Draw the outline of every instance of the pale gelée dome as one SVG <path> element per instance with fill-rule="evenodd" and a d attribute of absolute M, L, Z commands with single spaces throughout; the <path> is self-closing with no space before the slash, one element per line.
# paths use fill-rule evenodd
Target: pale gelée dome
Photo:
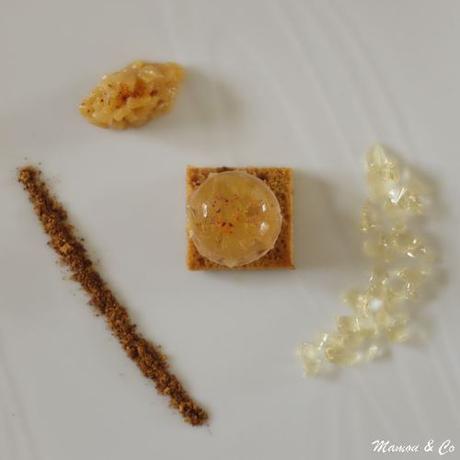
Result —
<path fill-rule="evenodd" d="M 242 171 L 228 171 L 211 174 L 191 196 L 187 205 L 188 227 L 189 235 L 201 255 L 214 262 L 231 268 L 248 264 L 260 258 L 273 248 L 281 230 L 282 218 L 279 203 L 274 193 L 263 181 L 255 176 Z"/>

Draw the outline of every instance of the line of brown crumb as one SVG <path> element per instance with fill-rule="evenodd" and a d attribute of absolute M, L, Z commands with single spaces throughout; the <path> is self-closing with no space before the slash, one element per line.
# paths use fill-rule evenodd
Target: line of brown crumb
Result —
<path fill-rule="evenodd" d="M 206 422 L 209 415 L 192 399 L 176 376 L 170 372 L 167 359 L 161 351 L 136 331 L 136 326 L 131 320 L 125 307 L 119 303 L 106 283 L 94 267 L 81 241 L 75 236 L 72 225 L 68 221 L 68 216 L 66 211 L 60 203 L 51 195 L 46 184 L 41 178 L 41 171 L 31 166 L 19 169 L 18 179 L 28 194 L 37 215 L 45 231 L 49 237 L 49 245 L 56 251 L 64 265 L 68 267 L 74 280 L 78 282 L 90 297 L 90 302 L 105 318 L 107 325 L 118 340 L 127 354 L 137 365 L 145 377 L 153 381 L 158 392 L 169 397 L 171 406 L 180 412 L 185 421 L 193 425 L 200 425 Z"/>

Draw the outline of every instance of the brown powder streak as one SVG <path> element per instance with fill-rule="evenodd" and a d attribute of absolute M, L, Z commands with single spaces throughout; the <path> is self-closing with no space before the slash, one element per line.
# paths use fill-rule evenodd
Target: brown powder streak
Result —
<path fill-rule="evenodd" d="M 40 178 L 41 172 L 34 167 L 28 166 L 19 170 L 18 180 L 23 186 L 45 231 L 49 237 L 49 244 L 55 250 L 63 264 L 70 270 L 73 279 L 78 282 L 90 298 L 90 302 L 105 319 L 109 328 L 120 343 L 127 354 L 137 365 L 145 377 L 153 381 L 157 390 L 161 394 L 169 397 L 171 406 L 180 412 L 185 421 L 193 425 L 201 425 L 207 421 L 209 415 L 190 396 L 176 376 L 170 372 L 167 359 L 160 349 L 145 339 L 141 334 L 136 331 L 136 326 L 131 320 L 125 307 L 119 303 L 106 283 L 94 267 L 81 241 L 76 237 L 72 226 L 68 221 L 67 213 L 60 203 L 51 195 L 45 182 Z"/>

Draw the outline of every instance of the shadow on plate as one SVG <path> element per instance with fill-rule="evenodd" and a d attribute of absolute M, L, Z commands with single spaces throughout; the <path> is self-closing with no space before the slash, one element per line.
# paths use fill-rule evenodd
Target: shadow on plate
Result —
<path fill-rule="evenodd" d="M 348 211 L 338 208 L 335 197 L 340 193 L 339 189 L 335 188 L 324 179 L 312 175 L 298 169 L 295 173 L 294 192 L 294 235 L 295 261 L 297 269 L 308 270 L 327 267 L 332 268 L 344 267 L 349 270 L 357 265 L 361 266 L 363 262 L 362 252 L 361 248 L 362 244 L 357 222 L 362 199 L 357 203 L 356 207 Z"/>
<path fill-rule="evenodd" d="M 187 68 L 183 85 L 179 92 L 176 103 L 171 112 L 152 121 L 140 129 L 143 135 L 149 135 L 161 140 L 166 141 L 190 150 L 198 150 L 203 151 L 204 147 L 213 154 L 213 149 L 221 150 L 232 143 L 232 133 L 236 133 L 242 121 L 242 103 L 227 83 L 222 80 L 217 76 L 210 76 L 194 68 Z"/>

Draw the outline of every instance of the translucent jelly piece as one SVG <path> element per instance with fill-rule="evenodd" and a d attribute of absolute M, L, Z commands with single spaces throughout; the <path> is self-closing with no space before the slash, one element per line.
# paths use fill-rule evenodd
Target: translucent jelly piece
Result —
<path fill-rule="evenodd" d="M 197 249 L 201 255 L 214 262 L 232 268 L 250 263 L 260 258 L 273 248 L 281 230 L 282 218 L 279 204 L 275 195 L 266 184 L 255 176 L 241 171 L 229 171 L 211 175 L 191 196 L 187 206 L 188 224 L 189 234 Z"/>
<path fill-rule="evenodd" d="M 402 287 L 401 295 L 402 294 L 408 299 L 416 297 L 424 280 L 425 276 L 422 270 L 414 268 L 404 268 L 396 271 L 395 276 L 400 280 Z"/>
<path fill-rule="evenodd" d="M 314 342 L 315 345 L 318 349 L 319 350 L 323 352 L 325 347 L 328 342 L 329 338 L 331 335 L 331 333 L 327 332 L 321 332 L 316 338 Z"/>
<path fill-rule="evenodd" d="M 374 292 L 380 292 L 382 288 L 385 284 L 385 282 L 388 276 L 388 274 L 386 270 L 380 267 L 374 267 L 369 278 L 369 289 Z"/>
<path fill-rule="evenodd" d="M 428 249 L 423 241 L 418 237 L 406 230 L 401 230 L 394 226 L 389 232 L 376 232 L 367 239 L 364 243 L 365 254 L 371 257 L 386 263 L 402 256 L 414 259 L 424 257 L 428 254 Z"/>
<path fill-rule="evenodd" d="M 390 276 L 387 270 L 383 270 L 380 268 L 374 268 L 369 280 L 369 287 L 367 292 L 369 301 L 367 311 L 369 313 L 375 313 L 383 308 L 387 308 L 393 304 L 396 300 L 395 295 L 389 287 L 389 278 Z"/>
<path fill-rule="evenodd" d="M 378 330 L 378 326 L 373 316 L 356 316 L 356 320 L 358 332 L 363 338 L 363 339 L 367 339 L 372 338 L 378 335 L 379 331 Z"/>
<path fill-rule="evenodd" d="M 376 210 L 368 200 L 363 206 L 361 212 L 360 229 L 365 233 L 372 231 L 380 228 L 381 223 Z"/>
<path fill-rule="evenodd" d="M 327 360 L 332 363 L 335 364 L 342 364 L 346 362 L 347 360 L 347 350 L 346 350 L 344 345 L 334 344 L 333 345 L 329 345 L 325 350 L 325 355 Z"/>
<path fill-rule="evenodd" d="M 366 293 L 361 291 L 357 289 L 350 289 L 344 296 L 344 302 L 354 311 L 359 314 L 366 314 L 368 306 L 369 299 Z"/>
<path fill-rule="evenodd" d="M 408 323 L 403 324 L 396 324 L 392 327 L 387 330 L 387 335 L 390 341 L 397 343 L 406 342 L 411 338 L 411 330 Z"/>
<path fill-rule="evenodd" d="M 369 186 L 374 198 L 384 197 L 388 196 L 389 191 L 397 184 L 400 178 L 400 171 L 398 162 L 389 155 L 382 146 L 377 144 L 368 152 L 367 158 L 368 180 Z"/>
<path fill-rule="evenodd" d="M 408 314 L 404 312 L 400 312 L 389 315 L 383 319 L 383 317 L 379 320 L 389 340 L 393 342 L 403 342 L 408 340 L 410 336 L 409 319 Z"/>
<path fill-rule="evenodd" d="M 351 365 L 357 362 L 359 356 L 352 344 L 348 343 L 347 337 L 340 333 L 337 333 L 329 335 L 326 343 L 324 349 L 324 354 L 326 358 L 330 363 L 342 365 Z"/>
<path fill-rule="evenodd" d="M 390 189 L 388 193 L 389 200 L 385 204 L 390 211 L 392 207 L 394 210 L 405 211 L 415 215 L 420 215 L 423 211 L 423 203 L 422 199 L 418 194 L 411 190 L 406 186 L 402 185 L 398 185 Z"/>
<path fill-rule="evenodd" d="M 361 344 L 366 337 L 361 330 L 359 321 L 357 316 L 339 316 L 337 319 L 337 332 L 343 337 L 344 341 L 344 345 L 350 350 L 351 350 Z"/>
<path fill-rule="evenodd" d="M 398 248 L 401 253 L 411 258 L 415 258 L 424 257 L 428 252 L 427 248 L 422 240 L 418 237 L 409 232 L 405 232 L 405 233 L 397 235 L 395 238 L 395 244 Z"/>
<path fill-rule="evenodd" d="M 308 343 L 303 343 L 298 347 L 297 353 L 302 362 L 305 374 L 308 375 L 317 375 L 321 371 L 322 363 L 322 353 L 320 349 L 316 346 L 312 344 Z"/>
<path fill-rule="evenodd" d="M 352 334 L 358 330 L 358 325 L 356 319 L 356 317 L 352 316 L 339 316 L 337 319 L 337 328 L 338 332 L 344 335 L 347 335 Z"/>
<path fill-rule="evenodd" d="M 347 365 L 372 360 L 388 353 L 389 342 L 402 342 L 415 338 L 423 338 L 411 317 L 410 303 L 422 294 L 435 269 L 436 258 L 432 249 L 428 247 L 423 239 L 411 231 L 414 216 L 422 213 L 430 203 L 427 186 L 418 180 L 407 167 L 401 168 L 396 160 L 386 153 L 383 147 L 377 145 L 368 153 L 367 160 L 369 191 L 369 197 L 362 208 L 360 226 L 366 237 L 364 244 L 365 253 L 372 259 L 373 269 L 367 285 L 361 289 L 352 289 L 345 295 L 344 300 L 352 309 L 352 316 L 341 316 L 337 318 L 336 329 L 330 333 L 323 333 L 320 347 L 326 357 L 324 365 Z"/>
<path fill-rule="evenodd" d="M 401 311 L 396 313 L 383 310 L 376 314 L 376 321 L 381 331 L 385 333 L 390 340 L 395 341 L 401 341 L 405 340 L 404 338 L 408 335 L 406 331 L 409 319 L 407 312 Z"/>
<path fill-rule="evenodd" d="M 365 361 L 371 361 L 380 358 L 384 356 L 388 353 L 388 348 L 385 343 L 377 341 L 376 341 L 372 343 L 363 351 L 362 356 L 362 360 Z"/>
<path fill-rule="evenodd" d="M 364 252 L 367 256 L 381 261 L 386 263 L 391 261 L 396 255 L 393 247 L 391 235 L 385 232 L 377 232 L 376 234 L 370 237 L 364 241 L 363 246 Z"/>

